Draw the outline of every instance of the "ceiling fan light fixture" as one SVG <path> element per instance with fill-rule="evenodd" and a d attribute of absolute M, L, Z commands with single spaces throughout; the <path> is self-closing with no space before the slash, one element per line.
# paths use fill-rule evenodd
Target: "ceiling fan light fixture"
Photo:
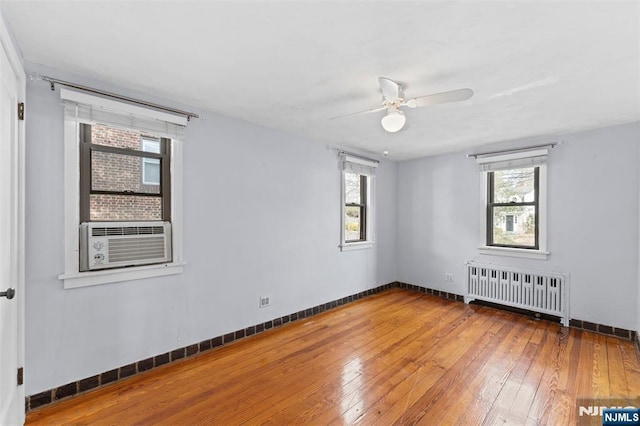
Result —
<path fill-rule="evenodd" d="M 384 130 L 390 133 L 394 133 L 402 129 L 406 122 L 406 118 L 404 114 L 401 110 L 397 109 L 389 109 L 388 113 L 382 118 L 381 123 Z"/>

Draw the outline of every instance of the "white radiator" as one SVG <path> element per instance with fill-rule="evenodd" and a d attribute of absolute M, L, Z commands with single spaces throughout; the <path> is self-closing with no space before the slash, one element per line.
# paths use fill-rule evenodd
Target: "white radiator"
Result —
<path fill-rule="evenodd" d="M 560 317 L 564 326 L 569 326 L 568 279 L 566 274 L 522 270 L 514 268 L 496 265 L 468 262 L 467 267 L 467 294 L 465 298 L 465 304 L 475 300 L 481 300 L 542 313 Z"/>

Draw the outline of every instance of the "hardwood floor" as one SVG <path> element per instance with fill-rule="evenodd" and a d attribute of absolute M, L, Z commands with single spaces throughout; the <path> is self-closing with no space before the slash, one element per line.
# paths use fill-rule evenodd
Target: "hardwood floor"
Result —
<path fill-rule="evenodd" d="M 86 394 L 28 413 L 27 424 L 224 424 L 362 424 L 366 425 L 415 424 L 487 425 L 502 424 L 576 424 L 578 417 L 576 401 L 579 397 L 632 398 L 640 396 L 640 364 L 632 342 L 616 338 L 573 329 L 486 307 L 468 305 L 418 293 L 394 289 L 338 308 L 127 379 Z"/>

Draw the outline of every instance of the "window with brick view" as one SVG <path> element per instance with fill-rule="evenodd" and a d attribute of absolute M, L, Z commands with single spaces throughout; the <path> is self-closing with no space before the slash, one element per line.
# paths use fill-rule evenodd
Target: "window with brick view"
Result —
<path fill-rule="evenodd" d="M 170 140 L 130 130 L 125 130 L 98 124 L 91 125 L 82 124 L 80 128 L 80 155 L 81 159 L 80 176 L 80 222 L 97 221 L 170 221 Z"/>

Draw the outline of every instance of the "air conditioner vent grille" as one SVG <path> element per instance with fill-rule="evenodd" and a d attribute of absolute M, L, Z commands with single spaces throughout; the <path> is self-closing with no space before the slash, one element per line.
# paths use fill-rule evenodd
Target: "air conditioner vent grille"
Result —
<path fill-rule="evenodd" d="M 113 238 L 109 240 L 108 253 L 110 262 L 132 261 L 137 260 L 161 258 L 165 256 L 165 246 L 164 237 L 129 238 Z"/>
<path fill-rule="evenodd" d="M 96 227 L 92 228 L 92 236 L 102 236 L 135 235 L 149 235 L 164 234 L 164 226 L 128 226 L 126 227 Z"/>

